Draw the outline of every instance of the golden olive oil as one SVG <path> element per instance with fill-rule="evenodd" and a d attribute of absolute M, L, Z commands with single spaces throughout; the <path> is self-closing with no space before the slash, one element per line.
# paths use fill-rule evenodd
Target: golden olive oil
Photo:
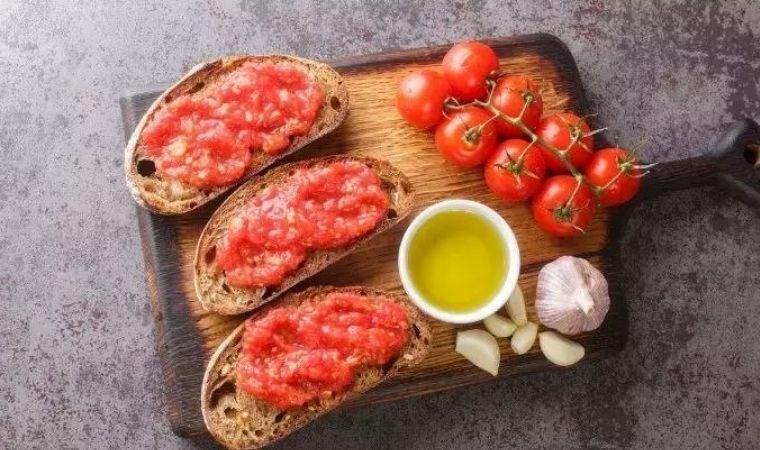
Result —
<path fill-rule="evenodd" d="M 422 296 L 433 305 L 442 310 L 458 313 L 470 312 L 483 306 L 498 292 L 506 277 L 508 264 L 506 247 L 496 227 L 486 219 L 474 213 L 463 210 L 452 210 L 436 214 L 423 223 L 412 238 L 409 249 L 408 264 L 411 281 Z"/>

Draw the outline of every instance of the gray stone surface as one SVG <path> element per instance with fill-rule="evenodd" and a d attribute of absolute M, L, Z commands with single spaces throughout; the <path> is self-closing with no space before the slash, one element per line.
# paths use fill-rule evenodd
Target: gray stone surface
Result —
<path fill-rule="evenodd" d="M 117 99 L 124 90 L 173 79 L 197 61 L 223 54 L 242 52 L 279 52 L 326 58 L 443 43 L 462 39 L 541 31 L 554 33 L 569 44 L 601 119 L 627 142 L 649 135 L 646 160 L 668 160 L 702 154 L 722 123 L 760 112 L 760 34 L 760 3 L 754 0 L 656 2 L 626 1 L 526 1 L 518 5 L 497 1 L 418 2 L 289 2 L 33 1 L 2 0 L 0 12 L 0 296 L 0 448 L 193 448 L 204 444 L 173 437 L 162 412 L 158 369 L 133 206 L 121 179 L 122 134 Z M 619 356 L 569 372 L 529 376 L 371 408 L 335 413 L 284 442 L 281 448 L 337 447 L 352 448 L 756 448 L 760 443 L 760 288 L 760 213 L 709 189 L 674 194 L 644 206 L 628 227 L 625 271 L 632 281 L 630 343 Z"/>

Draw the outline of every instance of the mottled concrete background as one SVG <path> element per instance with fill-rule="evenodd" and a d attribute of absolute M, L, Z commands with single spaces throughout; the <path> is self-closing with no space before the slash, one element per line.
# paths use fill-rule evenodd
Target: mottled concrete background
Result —
<path fill-rule="evenodd" d="M 517 6 L 504 1 L 406 2 L 360 2 L 132 1 L 4 1 L 0 2 L 0 366 L 0 448 L 192 448 L 199 444 L 173 437 L 161 408 L 159 376 L 133 206 L 121 179 L 122 133 L 117 99 L 124 90 L 174 79 L 197 61 L 228 53 L 284 52 L 315 58 L 328 58 L 483 37 L 543 31 L 560 36 L 571 48 L 600 118 L 627 142 L 649 135 L 646 160 L 667 160 L 703 154 L 721 124 L 744 115 L 760 117 L 760 3 L 755 0 L 657 2 L 629 1 L 526 1 Z M 630 344 L 619 356 L 566 373 L 524 377 L 366 409 L 333 414 L 284 442 L 283 447 L 404 448 L 757 448 L 760 443 L 760 239 L 760 214 L 712 189 L 675 194 L 645 206 L 629 226 L 626 272 L 632 279 Z"/>

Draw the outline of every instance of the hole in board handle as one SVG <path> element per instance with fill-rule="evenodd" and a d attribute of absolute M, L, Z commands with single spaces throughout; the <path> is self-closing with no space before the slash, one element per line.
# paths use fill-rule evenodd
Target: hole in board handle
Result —
<path fill-rule="evenodd" d="M 752 164 L 755 169 L 760 169 L 760 142 L 756 143 L 751 143 L 746 145 L 743 152 L 744 158 L 748 163 Z"/>

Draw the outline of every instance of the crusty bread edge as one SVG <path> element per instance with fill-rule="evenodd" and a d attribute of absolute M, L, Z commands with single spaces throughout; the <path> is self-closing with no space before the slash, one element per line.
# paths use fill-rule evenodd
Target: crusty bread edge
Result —
<path fill-rule="evenodd" d="M 338 287 L 328 286 L 312 287 L 297 293 L 289 293 L 275 304 L 270 304 L 257 310 L 251 317 L 261 317 L 273 308 L 285 305 L 297 305 L 307 300 L 337 292 L 350 292 L 362 295 L 385 297 L 397 302 L 404 307 L 408 314 L 409 332 L 409 339 L 389 369 L 377 379 L 359 391 L 349 389 L 339 394 L 327 406 L 320 409 L 309 408 L 294 411 L 297 413 L 305 411 L 305 417 L 301 417 L 293 426 L 272 439 L 253 446 L 241 446 L 220 435 L 212 422 L 210 402 L 214 393 L 214 386 L 220 386 L 228 381 L 218 382 L 226 377 L 235 376 L 235 367 L 228 375 L 218 375 L 218 364 L 227 354 L 227 350 L 241 338 L 245 323 L 240 325 L 220 344 L 211 357 L 205 370 L 201 390 L 201 409 L 205 425 L 214 438 L 228 448 L 236 450 L 244 450 L 262 447 L 273 443 L 291 434 L 321 416 L 331 411 L 346 401 L 356 397 L 378 386 L 395 375 L 400 369 L 417 365 L 426 357 L 432 346 L 432 330 L 427 317 L 411 303 L 407 296 L 402 293 L 386 291 L 374 288 L 355 286 Z M 243 395 L 247 401 L 259 402 L 244 392 L 238 392 L 236 386 L 235 395 Z M 356 377 L 362 376 L 362 371 Z"/>
<path fill-rule="evenodd" d="M 348 155 L 333 155 L 325 157 L 295 162 L 278 167 L 261 176 L 251 179 L 231 194 L 213 214 L 205 226 L 197 242 L 193 267 L 194 286 L 197 299 L 206 310 L 226 315 L 244 314 L 276 298 L 292 287 L 340 260 L 371 239 L 391 228 L 407 217 L 414 205 L 415 193 L 410 180 L 399 170 L 389 162 L 369 157 Z M 287 277 L 273 290 L 258 289 L 261 296 L 257 298 L 253 295 L 254 290 L 231 288 L 232 292 L 224 295 L 238 299 L 249 296 L 254 296 L 249 300 L 255 303 L 247 304 L 224 302 L 213 302 L 209 300 L 201 284 L 201 277 L 209 266 L 203 259 L 207 251 L 215 242 L 211 236 L 220 224 L 221 217 L 231 214 L 236 208 L 240 198 L 252 195 L 251 189 L 258 190 L 258 186 L 299 167 L 327 164 L 334 161 L 357 161 L 366 164 L 381 176 L 384 186 L 392 185 L 391 206 L 395 212 L 395 217 L 391 218 L 386 217 L 375 229 L 348 245 L 337 249 L 316 251 L 310 253 L 298 269 Z M 319 263 L 326 261 L 323 265 L 313 268 L 308 265 L 313 262 Z"/>
<path fill-rule="evenodd" d="M 329 65 L 308 59 L 287 55 L 272 54 L 274 55 L 237 55 L 220 58 L 198 64 L 191 69 L 175 83 L 159 95 L 143 115 L 133 131 L 125 147 L 124 168 L 126 183 L 131 195 L 138 205 L 154 213 L 164 215 L 171 215 L 182 214 L 198 208 L 245 181 L 285 157 L 295 152 L 335 130 L 345 119 L 349 112 L 349 95 L 342 76 Z M 245 59 L 283 59 L 319 69 L 332 71 L 340 82 L 336 88 L 335 95 L 339 99 L 340 104 L 336 117 L 307 139 L 301 139 L 297 145 L 292 145 L 277 156 L 268 160 L 265 164 L 253 168 L 245 176 L 236 182 L 224 187 L 212 189 L 209 194 L 191 208 L 175 211 L 164 210 L 148 202 L 143 198 L 141 189 L 136 180 L 137 174 L 135 155 L 143 130 L 156 111 L 163 106 L 165 99 L 188 82 L 203 72 L 213 69 L 217 65 L 229 65 Z M 330 98 L 326 97 L 323 108 L 330 107 Z M 313 125 L 320 125 L 319 121 Z"/>

